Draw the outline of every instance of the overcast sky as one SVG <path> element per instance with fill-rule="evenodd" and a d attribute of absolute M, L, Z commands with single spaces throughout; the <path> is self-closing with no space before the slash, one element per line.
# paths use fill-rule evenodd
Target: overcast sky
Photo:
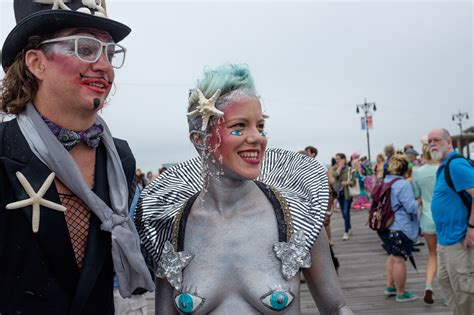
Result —
<path fill-rule="evenodd" d="M 138 167 L 155 172 L 164 163 L 184 161 L 196 154 L 188 140 L 186 120 L 187 95 L 206 66 L 214 67 L 224 62 L 247 63 L 252 71 L 265 111 L 270 117 L 267 122 L 269 146 L 297 150 L 311 144 L 319 149 L 321 161 L 326 162 L 337 152 L 367 154 L 366 132 L 360 128 L 360 115 L 356 114 L 356 104 L 376 101 L 377 111 L 373 113 L 374 127 L 370 132 L 372 159 L 390 142 L 399 148 L 410 142 L 420 149 L 419 138 L 434 127 L 444 127 L 454 134 L 459 134 L 459 127 L 450 117 L 459 111 L 469 113 L 470 119 L 464 122 L 464 129 L 474 125 L 473 78 L 473 6 L 471 1 L 276 1 L 257 1 L 181 2 L 107 0 L 108 16 L 129 25 L 133 31 L 122 43 L 128 50 L 125 66 L 116 72 L 116 90 L 103 114 L 114 136 L 127 139 L 136 157 Z M 4 40 L 14 25 L 12 0 L 1 0 L 1 22 L 0 43 Z"/>

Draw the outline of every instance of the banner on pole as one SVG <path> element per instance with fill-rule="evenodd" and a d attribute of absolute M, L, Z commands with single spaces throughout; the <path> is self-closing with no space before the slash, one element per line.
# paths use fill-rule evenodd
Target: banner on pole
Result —
<path fill-rule="evenodd" d="M 373 118 L 371 113 L 369 113 L 367 119 L 368 128 L 371 129 L 373 129 Z"/>
<path fill-rule="evenodd" d="M 361 130 L 365 130 L 366 128 L 365 117 L 361 117 Z"/>

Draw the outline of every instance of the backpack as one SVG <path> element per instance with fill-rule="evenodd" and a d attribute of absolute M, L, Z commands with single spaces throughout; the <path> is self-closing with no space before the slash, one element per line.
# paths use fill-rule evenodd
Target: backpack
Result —
<path fill-rule="evenodd" d="M 402 178 L 396 178 L 391 181 L 387 183 L 381 182 L 376 184 L 371 193 L 372 203 L 369 212 L 368 224 L 371 229 L 377 231 L 382 231 L 387 230 L 389 226 L 393 223 L 394 219 L 394 213 L 391 206 L 391 186 L 397 181 Z"/>
<path fill-rule="evenodd" d="M 452 156 L 446 163 L 445 170 L 445 180 L 447 184 L 453 191 L 457 193 L 466 207 L 470 214 L 471 208 L 471 202 L 468 201 L 468 199 L 464 193 L 464 191 L 457 192 L 454 186 L 454 184 L 451 177 L 450 172 L 449 166 L 452 160 L 459 158 L 466 159 L 471 166 L 474 167 L 473 163 L 469 160 L 467 159 L 463 156 L 459 154 Z"/>

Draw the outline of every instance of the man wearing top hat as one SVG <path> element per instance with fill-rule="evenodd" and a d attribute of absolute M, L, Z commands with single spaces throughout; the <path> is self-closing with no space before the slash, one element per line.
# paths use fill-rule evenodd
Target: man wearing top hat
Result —
<path fill-rule="evenodd" d="M 1 112 L 15 115 L 15 119 L 0 124 L 0 314 L 113 314 L 113 276 L 117 274 L 120 294 L 128 298 L 134 293 L 153 290 L 153 283 L 140 252 L 140 243 L 135 229 L 128 216 L 128 212 L 135 166 L 135 161 L 127 142 L 112 137 L 106 124 L 97 112 L 102 109 L 113 83 L 116 69 L 123 65 L 126 49 L 117 43 L 129 34 L 130 28 L 107 17 L 104 0 L 14 0 L 14 8 L 17 24 L 5 40 L 2 51 L 2 65 L 5 72 L 0 97 Z"/>

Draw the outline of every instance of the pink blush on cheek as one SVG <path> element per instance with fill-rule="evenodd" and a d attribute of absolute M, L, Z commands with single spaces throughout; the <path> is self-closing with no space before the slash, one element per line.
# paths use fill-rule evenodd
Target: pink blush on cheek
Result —
<path fill-rule="evenodd" d="M 50 57 L 51 62 L 55 64 L 57 69 L 61 72 L 65 74 L 77 74 L 78 79 L 77 79 L 79 82 L 80 78 L 80 72 L 81 66 L 77 59 L 74 57 L 61 54 L 55 54 L 53 53 Z"/>
<path fill-rule="evenodd" d="M 229 103 L 224 110 L 224 121 L 220 123 L 213 127 L 211 132 L 212 136 L 210 142 L 211 148 L 215 148 L 217 144 L 219 147 L 216 153 L 220 153 L 223 157 L 227 153 L 231 151 L 230 145 L 228 144 L 229 140 L 232 140 L 234 136 L 230 135 L 230 131 L 225 127 L 225 121 L 228 120 L 229 115 L 232 115 L 235 110 L 238 110 L 238 106 L 234 106 L 236 103 Z"/>
<path fill-rule="evenodd" d="M 217 152 L 218 153 L 222 156 L 226 156 L 230 153 L 231 149 L 231 147 L 228 143 L 227 139 L 226 138 L 230 136 L 227 134 L 221 134 L 221 143 Z M 225 133 L 225 130 L 224 131 Z"/>
<path fill-rule="evenodd" d="M 230 149 L 230 147 L 228 144 L 229 137 L 231 137 L 228 130 L 227 131 L 223 123 L 221 123 L 213 128 L 211 132 L 210 145 L 213 150 L 218 146 L 218 149 L 217 149 L 215 154 L 217 155 L 216 157 L 220 155 L 224 156 Z"/>

